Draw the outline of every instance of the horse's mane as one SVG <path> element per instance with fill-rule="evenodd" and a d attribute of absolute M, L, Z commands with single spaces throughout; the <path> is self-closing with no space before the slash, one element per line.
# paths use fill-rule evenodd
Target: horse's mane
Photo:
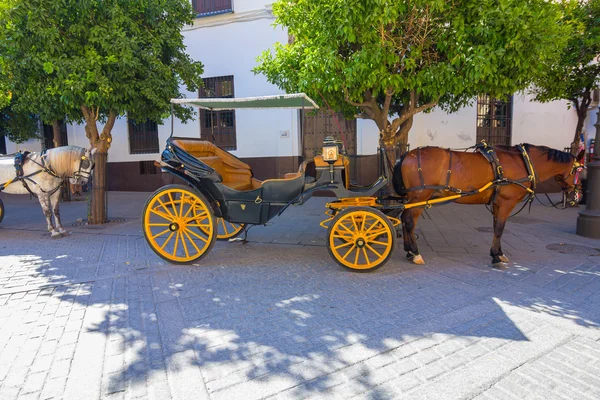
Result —
<path fill-rule="evenodd" d="M 572 163 L 575 158 L 572 154 L 545 146 L 537 145 L 533 145 L 528 143 L 524 143 L 523 145 L 526 151 L 529 152 L 531 148 L 535 148 L 541 152 L 542 154 L 547 156 L 547 160 L 565 164 Z M 494 147 L 507 151 L 512 151 L 517 150 L 515 146 L 498 145 Z"/>
<path fill-rule="evenodd" d="M 548 161 L 552 161 L 565 164 L 568 163 L 572 163 L 575 158 L 572 154 L 544 146 L 533 145 L 526 143 L 523 145 L 528 152 L 531 147 L 538 149 L 542 154 L 546 154 Z"/>
<path fill-rule="evenodd" d="M 50 149 L 46 152 L 45 156 L 48 164 L 56 174 L 63 178 L 65 178 L 71 175 L 75 172 L 75 163 L 81 160 L 81 158 L 85 153 L 85 149 L 77 146 L 66 146 Z"/>

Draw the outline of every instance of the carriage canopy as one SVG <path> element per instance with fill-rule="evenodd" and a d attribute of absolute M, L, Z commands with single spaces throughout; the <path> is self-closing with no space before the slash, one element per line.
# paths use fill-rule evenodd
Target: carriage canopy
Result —
<path fill-rule="evenodd" d="M 180 104 L 193 106 L 202 109 L 218 111 L 221 110 L 244 109 L 262 109 L 269 108 L 292 109 L 319 109 L 318 105 L 304 93 L 296 93 L 294 94 L 288 94 L 265 96 L 242 98 L 208 98 L 186 99 L 171 99 L 171 103 L 176 104 Z"/>

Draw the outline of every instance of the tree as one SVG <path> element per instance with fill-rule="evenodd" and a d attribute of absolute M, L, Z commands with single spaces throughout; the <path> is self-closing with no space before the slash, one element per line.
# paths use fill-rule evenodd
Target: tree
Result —
<path fill-rule="evenodd" d="M 0 57 L 12 79 L 11 89 L 25 104 L 54 120 L 57 115 L 67 116 L 68 120 L 85 123 L 85 131 L 91 146 L 97 148 L 95 163 L 90 223 L 102 223 L 106 221 L 105 203 L 106 169 L 107 154 L 112 142 L 111 133 L 117 117 L 125 115 L 134 120 L 161 120 L 169 114 L 171 97 L 183 97 L 179 86 L 184 85 L 188 91 L 196 91 L 201 83 L 202 63 L 193 60 L 186 54 L 181 29 L 187 24 L 191 24 L 195 15 L 188 0 L 69 0 L 53 1 L 31 0 L 5 0 L 6 4 L 0 11 Z M 174 113 L 185 122 L 193 116 L 193 110 L 177 106 Z M 103 123 L 101 131 L 97 123 Z"/>
<path fill-rule="evenodd" d="M 540 62 L 553 58 L 564 42 L 565 27 L 556 23 L 560 12 L 554 3 L 541 0 L 472 0 L 451 2 L 443 0 L 280 0 L 273 5 L 276 23 L 286 28 L 292 39 L 288 44 L 277 43 L 274 49 L 263 52 L 254 71 L 265 75 L 270 82 L 289 92 L 302 91 L 319 100 L 324 99 L 333 108 L 349 116 L 358 114 L 375 122 L 380 132 L 380 146 L 390 148 L 406 140 L 415 115 L 437 106 L 447 111 L 454 111 L 472 102 L 477 94 L 486 93 L 496 96 L 505 96 L 526 88 L 537 73 Z"/>
<path fill-rule="evenodd" d="M 600 85 L 600 0 L 575 0 L 563 4 L 563 18 L 561 22 L 565 25 L 573 26 L 572 32 L 559 58 L 546 64 L 542 75 L 538 77 L 532 90 L 535 95 L 535 100 L 543 102 L 558 100 L 569 100 L 569 106 L 574 108 L 578 118 L 573 141 L 571 145 L 573 155 L 578 153 L 580 140 L 589 106 L 592 100 L 592 91 Z"/>
<path fill-rule="evenodd" d="M 0 134 L 6 137 L 11 141 L 15 143 L 21 143 L 34 138 L 39 138 L 40 126 L 40 122 L 38 117 L 32 114 L 26 112 L 22 112 L 14 105 L 15 103 L 13 99 L 8 99 L 7 97 L 4 107 L 0 107 Z"/>

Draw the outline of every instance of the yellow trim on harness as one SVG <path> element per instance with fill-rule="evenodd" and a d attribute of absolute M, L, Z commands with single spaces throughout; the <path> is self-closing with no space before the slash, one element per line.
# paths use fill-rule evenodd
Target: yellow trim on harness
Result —
<path fill-rule="evenodd" d="M 406 204 L 405 208 L 408 209 L 416 207 L 420 207 L 422 206 L 429 207 L 433 204 L 444 202 L 464 197 L 465 194 L 459 194 L 436 199 L 413 203 Z M 490 182 L 471 194 L 477 194 L 482 192 L 486 190 L 491 187 L 495 183 Z"/>

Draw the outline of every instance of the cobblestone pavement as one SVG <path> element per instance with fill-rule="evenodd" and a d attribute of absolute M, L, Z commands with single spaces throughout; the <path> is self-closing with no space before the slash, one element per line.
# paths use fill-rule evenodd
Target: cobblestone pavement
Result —
<path fill-rule="evenodd" d="M 342 269 L 330 259 L 324 244 L 325 231 L 319 227 L 325 199 L 314 198 L 303 207 L 295 207 L 267 227 L 254 227 L 249 234 L 250 244 L 218 243 L 200 266 L 171 266 L 161 261 L 147 247 L 141 233 L 139 218 L 147 193 L 109 193 L 109 209 L 116 222 L 98 228 L 72 225 L 86 213 L 85 201 L 62 204 L 62 218 L 72 235 L 55 241 L 49 238 L 39 206 L 27 197 L 4 197 L 7 215 L 0 227 L 0 399 L 137 399 L 303 399 L 307 398 L 506 399 L 541 398 L 600 399 L 600 257 L 583 254 L 563 254 L 545 249 L 548 244 L 575 244 L 600 249 L 600 242 L 575 236 L 576 208 L 562 211 L 534 206 L 530 215 L 525 211 L 508 223 L 503 248 L 513 262 L 505 270 L 490 269 L 491 218 L 483 206 L 448 205 L 430 209 L 419 223 L 419 244 L 427 264 L 419 267 L 407 262 L 400 248 L 386 266 L 371 274 L 357 274 Z"/>

